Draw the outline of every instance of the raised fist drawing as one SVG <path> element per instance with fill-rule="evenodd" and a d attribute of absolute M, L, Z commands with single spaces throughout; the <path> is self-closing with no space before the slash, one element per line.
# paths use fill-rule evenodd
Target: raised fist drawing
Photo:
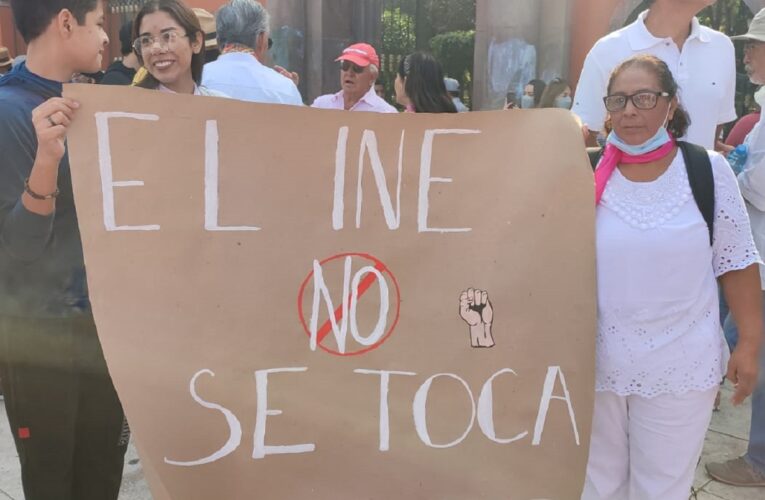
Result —
<path fill-rule="evenodd" d="M 472 348 L 489 348 L 494 347 L 495 343 L 492 335 L 491 328 L 493 320 L 493 309 L 486 291 L 470 288 L 460 294 L 459 315 L 468 324 Z"/>

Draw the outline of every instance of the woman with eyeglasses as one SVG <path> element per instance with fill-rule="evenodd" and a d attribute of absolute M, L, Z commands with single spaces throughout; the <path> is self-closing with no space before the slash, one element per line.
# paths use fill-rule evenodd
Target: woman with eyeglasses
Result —
<path fill-rule="evenodd" d="M 678 87 L 666 63 L 653 56 L 637 56 L 625 61 L 612 72 L 604 100 L 612 130 L 595 173 L 598 295 L 599 319 L 596 346 L 596 395 L 584 500 L 687 500 L 708 427 L 719 384 L 725 374 L 736 384 L 734 403 L 740 404 L 752 391 L 757 377 L 757 355 L 762 335 L 758 263 L 760 259 L 752 238 L 748 217 L 735 177 L 722 155 L 680 141 L 690 122 L 677 98 Z M 727 348 L 719 322 L 717 286 L 718 278 L 745 339 L 727 361 Z M 708 172 L 706 193 L 688 177 L 699 181 Z"/>
<path fill-rule="evenodd" d="M 166 92 L 225 97 L 222 93 L 208 89 L 200 85 L 205 58 L 204 47 L 204 33 L 194 12 L 179 0 L 151 0 L 143 6 L 134 19 L 133 26 L 134 49 L 147 74 L 136 86 L 149 89 L 155 89 Z"/>
<path fill-rule="evenodd" d="M 405 57 L 400 61 L 397 77 L 395 83 L 396 101 L 409 112 L 424 113 L 457 113 L 456 107 L 446 89 L 442 66 L 432 55 L 418 52 Z"/>

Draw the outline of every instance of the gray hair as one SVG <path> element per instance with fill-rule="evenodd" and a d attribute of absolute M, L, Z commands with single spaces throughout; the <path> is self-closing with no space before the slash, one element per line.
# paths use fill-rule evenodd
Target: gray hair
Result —
<path fill-rule="evenodd" d="M 223 47 L 227 44 L 240 44 L 255 49 L 257 44 L 257 39 L 260 34 L 269 32 L 270 20 L 269 12 L 256 0 L 230 0 L 216 12 L 216 27 L 219 46 Z"/>

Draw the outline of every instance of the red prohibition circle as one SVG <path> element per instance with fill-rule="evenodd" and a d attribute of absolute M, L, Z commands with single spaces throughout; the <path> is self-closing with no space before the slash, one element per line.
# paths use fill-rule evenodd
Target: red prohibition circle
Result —
<path fill-rule="evenodd" d="M 327 335 L 320 339 L 317 339 L 317 345 L 326 352 L 333 355 L 345 357 L 362 355 L 378 348 L 388 340 L 397 325 L 400 315 L 400 289 L 396 278 L 384 263 L 372 255 L 360 253 L 345 253 L 330 257 L 320 262 L 321 267 L 332 261 L 343 259 L 347 257 L 358 257 L 372 262 L 375 268 L 383 274 L 389 276 L 395 288 L 396 295 L 395 306 L 395 317 L 390 327 L 383 337 L 376 343 L 363 349 L 357 351 L 342 353 L 326 347 L 322 345 L 322 342 Z M 312 269 L 303 282 L 299 290 L 297 301 L 298 310 L 300 321 L 306 334 L 311 337 L 310 329 L 306 322 L 304 313 L 303 300 L 306 289 L 314 274 Z"/>

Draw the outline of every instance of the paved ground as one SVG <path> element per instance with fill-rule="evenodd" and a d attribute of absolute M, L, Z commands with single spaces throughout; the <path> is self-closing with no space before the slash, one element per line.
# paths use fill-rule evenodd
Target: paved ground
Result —
<path fill-rule="evenodd" d="M 702 462 L 697 471 L 695 486 L 697 491 L 696 500 L 765 500 L 765 488 L 740 488 L 730 487 L 713 481 L 707 476 L 703 466 L 706 462 L 724 460 L 742 455 L 746 449 L 750 415 L 750 406 L 746 405 L 739 408 L 733 408 L 729 402 L 732 392 L 726 387 L 721 412 L 715 413 L 706 441 Z M 24 500 L 20 484 L 18 462 L 2 403 L 0 401 L 0 500 Z M 122 490 L 119 500 L 152 500 L 144 479 L 136 450 L 131 446 L 128 453 Z"/>

